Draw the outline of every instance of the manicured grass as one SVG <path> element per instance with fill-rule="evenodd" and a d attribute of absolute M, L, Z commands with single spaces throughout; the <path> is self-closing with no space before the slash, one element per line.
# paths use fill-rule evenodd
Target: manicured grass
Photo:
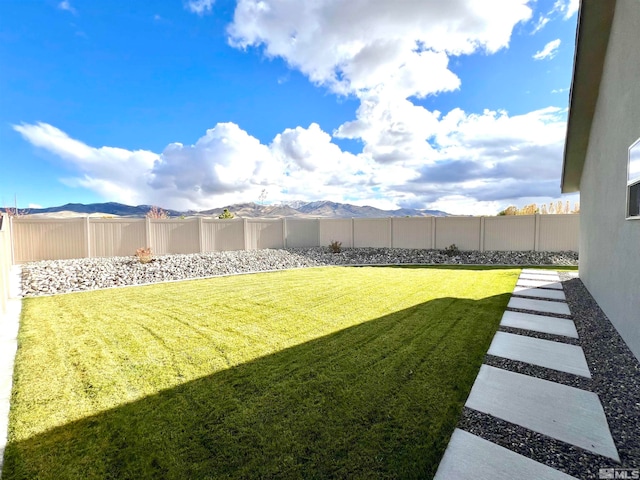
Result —
<path fill-rule="evenodd" d="M 29 299 L 24 301 L 11 405 L 9 443 L 5 453 L 3 479 L 122 478 L 428 478 L 433 475 L 515 284 L 520 269 L 498 268 L 322 268 L 230 277 Z"/>

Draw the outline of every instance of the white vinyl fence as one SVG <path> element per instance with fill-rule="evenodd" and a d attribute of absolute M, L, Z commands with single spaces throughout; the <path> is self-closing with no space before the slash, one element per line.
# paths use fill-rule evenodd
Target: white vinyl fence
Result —
<path fill-rule="evenodd" d="M 441 217 L 325 219 L 280 218 L 276 219 L 217 219 L 207 218 L 177 219 L 83 218 L 65 219 L 44 219 L 17 217 L 12 219 L 14 264 L 40 260 L 133 255 L 138 247 L 151 247 L 154 254 L 192 253 L 231 250 L 250 250 L 270 248 L 308 247 L 327 246 L 333 241 L 341 241 L 343 248 L 360 247 L 382 247 L 428 249 L 444 249 L 454 244 L 461 250 L 579 251 L 579 214 L 484 217 Z"/>
<path fill-rule="evenodd" d="M 9 281 L 12 264 L 10 221 L 7 215 L 0 214 L 0 321 L 5 312 L 6 314 L 7 303 L 10 293 L 10 281 Z"/>

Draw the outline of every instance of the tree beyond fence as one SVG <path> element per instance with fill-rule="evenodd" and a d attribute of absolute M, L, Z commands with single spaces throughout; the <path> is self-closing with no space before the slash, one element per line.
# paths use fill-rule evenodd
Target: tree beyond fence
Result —
<path fill-rule="evenodd" d="M 230 219 L 224 220 L 200 217 L 188 219 L 75 218 L 71 219 L 40 219 L 25 217 L 12 217 L 13 259 L 15 264 L 33 261 L 92 257 L 129 256 L 135 254 L 137 248 L 150 247 L 154 254 L 183 254 L 232 250 L 279 249 L 283 248 L 328 246 L 331 241 L 341 241 L 343 248 L 360 247 L 381 247 L 427 249 L 444 249 L 454 244 L 461 250 L 498 251 L 578 251 L 579 239 L 579 214 L 483 217 L 441 217 L 322 219 L 283 218 L 275 219 Z"/>

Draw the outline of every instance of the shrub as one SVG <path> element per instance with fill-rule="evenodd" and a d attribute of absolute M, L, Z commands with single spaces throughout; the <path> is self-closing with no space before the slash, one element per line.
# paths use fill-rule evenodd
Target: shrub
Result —
<path fill-rule="evenodd" d="M 169 217 L 169 213 L 160 208 L 156 206 L 152 206 L 146 215 L 148 218 L 155 219 L 168 219 Z"/>
<path fill-rule="evenodd" d="M 230 212 L 226 207 L 218 217 L 220 219 L 230 219 L 234 218 L 234 214 Z"/>
<path fill-rule="evenodd" d="M 150 247 L 146 247 L 148 248 L 138 248 L 136 251 L 135 256 L 138 258 L 139 262 L 144 264 L 148 263 L 152 261 L 152 252 Z"/>
<path fill-rule="evenodd" d="M 335 241 L 335 240 L 330 242 L 329 247 L 332 253 L 341 253 L 341 247 L 342 243 L 339 241 Z"/>
<path fill-rule="evenodd" d="M 444 249 L 444 253 L 448 256 L 450 257 L 457 256 L 461 253 L 458 247 L 454 244 L 453 244 L 448 247 Z"/>

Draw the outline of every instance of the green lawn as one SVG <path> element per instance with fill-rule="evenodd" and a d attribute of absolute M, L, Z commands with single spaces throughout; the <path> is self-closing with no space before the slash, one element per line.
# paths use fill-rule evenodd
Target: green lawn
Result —
<path fill-rule="evenodd" d="M 411 268 L 389 267 L 345 268 L 336 267 L 236 276 L 24 300 L 11 406 L 9 439 L 2 479 L 131 478 L 428 478 L 433 475 L 521 270 L 514 268 Z"/>

